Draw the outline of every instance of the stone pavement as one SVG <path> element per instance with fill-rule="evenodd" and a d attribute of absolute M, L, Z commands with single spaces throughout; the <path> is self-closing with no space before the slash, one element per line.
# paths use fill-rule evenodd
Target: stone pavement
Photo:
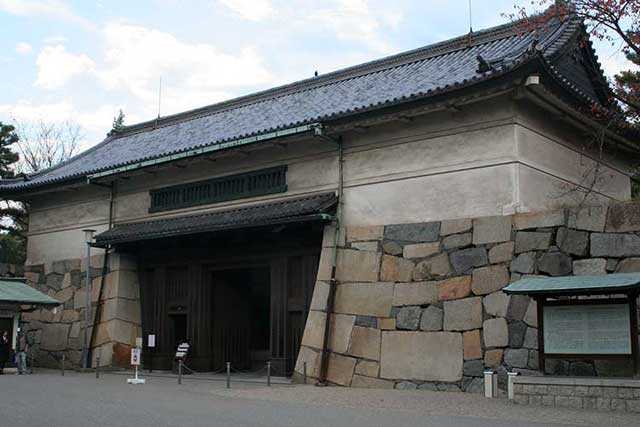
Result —
<path fill-rule="evenodd" d="M 489 400 L 475 394 L 442 392 L 329 388 L 299 385 L 291 386 L 279 385 L 269 388 L 263 385 L 234 382 L 232 389 L 226 389 L 223 381 L 212 382 L 186 378 L 180 386 L 175 378 L 147 377 L 148 384 L 141 386 L 132 386 L 125 384 L 126 375 L 104 374 L 97 380 L 94 375 L 69 372 L 63 377 L 56 371 L 39 370 L 36 374 L 24 376 L 6 375 L 0 377 L 0 426 L 144 426 L 292 426 L 296 425 L 315 426 L 402 426 L 409 425 L 438 426 L 485 426 L 500 427 L 577 425 L 582 426 L 638 426 L 637 416 L 622 414 L 535 407 L 525 407 L 514 405 L 505 400 Z"/>

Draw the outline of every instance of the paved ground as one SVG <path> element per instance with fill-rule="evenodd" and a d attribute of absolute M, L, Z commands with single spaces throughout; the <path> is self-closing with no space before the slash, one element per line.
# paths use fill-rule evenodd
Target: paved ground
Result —
<path fill-rule="evenodd" d="M 232 389 L 226 389 L 224 382 L 198 381 L 187 378 L 181 386 L 172 378 L 148 377 L 146 385 L 134 386 L 125 384 L 127 376 L 113 374 L 103 375 L 98 381 L 94 375 L 68 372 L 63 378 L 57 371 L 41 371 L 33 375 L 22 376 L 8 375 L 0 376 L 0 426 L 79 426 L 302 426 L 482 426 L 503 427 L 573 425 L 606 426 L 638 426 L 638 416 L 545 408 L 520 407 L 501 399 L 490 400 L 477 395 L 420 391 L 369 390 L 279 385 L 269 388 L 263 385 L 233 383 Z"/>

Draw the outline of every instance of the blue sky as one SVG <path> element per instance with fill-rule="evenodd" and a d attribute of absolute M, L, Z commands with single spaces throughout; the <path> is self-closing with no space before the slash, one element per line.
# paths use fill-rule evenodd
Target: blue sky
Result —
<path fill-rule="evenodd" d="M 113 117 L 121 107 L 125 113 L 127 125 L 153 118 L 158 114 L 158 85 L 162 76 L 162 115 L 178 112 L 311 76 L 317 70 L 322 73 L 411 49 L 466 33 L 469 25 L 468 0 L 288 0 L 137 0 L 133 1 L 27 0 L 0 0 L 0 79 L 2 86 L 0 101 L 0 121 L 25 120 L 74 121 L 83 127 L 83 149 L 100 142 L 110 128 Z M 477 30 L 506 22 L 501 13 L 512 10 L 514 0 L 472 0 L 473 27 Z M 624 58 L 606 43 L 598 43 L 597 49 L 606 72 L 611 74 L 625 65 Z"/>

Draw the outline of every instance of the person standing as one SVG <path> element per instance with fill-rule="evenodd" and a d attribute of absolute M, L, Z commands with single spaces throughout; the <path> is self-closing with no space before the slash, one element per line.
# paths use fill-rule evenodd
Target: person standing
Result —
<path fill-rule="evenodd" d="M 11 343 L 8 336 L 8 332 L 5 330 L 0 338 L 0 375 L 2 375 L 6 362 L 9 360 L 11 347 Z"/>
<path fill-rule="evenodd" d="M 22 375 L 27 373 L 27 355 L 29 348 L 29 346 L 26 335 L 20 330 L 16 341 L 16 362 L 18 371 L 18 375 Z"/>

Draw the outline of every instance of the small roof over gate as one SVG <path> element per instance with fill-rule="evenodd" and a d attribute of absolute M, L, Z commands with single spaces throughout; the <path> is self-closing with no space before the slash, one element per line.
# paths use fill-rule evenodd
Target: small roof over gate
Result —
<path fill-rule="evenodd" d="M 502 290 L 509 294 L 540 295 L 576 295 L 599 294 L 627 293 L 633 291 L 640 291 L 640 273 L 618 273 L 614 274 L 591 276 L 538 277 L 536 278 L 525 278 L 512 283 Z"/>
<path fill-rule="evenodd" d="M 262 203 L 239 208 L 220 210 L 205 214 L 176 217 L 151 221 L 123 224 L 117 226 L 96 236 L 96 242 L 93 246 L 104 247 L 109 245 L 175 236 L 272 225 L 313 221 L 328 221 L 333 219 L 331 212 L 336 205 L 337 199 L 335 193 L 331 192 L 287 199 L 275 202 Z"/>
<path fill-rule="evenodd" d="M 0 278 L 0 304 L 23 305 L 55 306 L 60 305 L 60 302 L 53 298 L 31 287 L 24 282 L 24 279 Z"/>

